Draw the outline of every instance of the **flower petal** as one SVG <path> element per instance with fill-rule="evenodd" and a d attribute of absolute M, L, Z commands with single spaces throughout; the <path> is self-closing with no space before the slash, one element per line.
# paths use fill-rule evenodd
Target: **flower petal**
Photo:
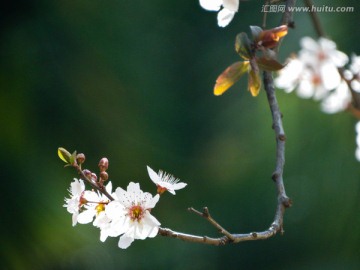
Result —
<path fill-rule="evenodd" d="M 239 0 L 223 0 L 223 7 L 229 10 L 237 12 L 239 7 Z"/>
<path fill-rule="evenodd" d="M 79 180 L 75 178 L 74 177 L 74 182 L 71 183 L 71 194 L 74 195 L 79 195 L 80 197 L 81 193 L 85 190 L 85 185 L 82 179 Z"/>
<path fill-rule="evenodd" d="M 130 182 L 127 188 L 127 192 L 129 193 L 130 192 L 138 193 L 141 192 L 139 183 Z"/>
<path fill-rule="evenodd" d="M 324 63 L 320 68 L 320 72 L 321 78 L 323 85 L 326 90 L 330 90 L 335 89 L 339 85 L 341 81 L 341 77 L 340 76 L 337 68 L 334 64 L 329 62 L 330 63 Z"/>
<path fill-rule="evenodd" d="M 217 16 L 218 26 L 223 27 L 227 26 L 232 20 L 236 12 L 228 9 L 227 8 L 223 8 L 218 14 Z"/>
<path fill-rule="evenodd" d="M 105 211 L 106 215 L 112 220 L 117 220 L 121 218 L 121 216 L 125 215 L 126 213 L 126 212 L 123 205 L 118 201 L 112 201 L 106 206 Z"/>
<path fill-rule="evenodd" d="M 124 235 L 120 237 L 118 244 L 119 248 L 125 249 L 129 247 L 134 240 L 134 238 Z"/>
<path fill-rule="evenodd" d="M 177 183 L 173 185 L 173 189 L 176 190 L 181 189 L 187 186 L 187 184 L 182 182 L 181 183 Z"/>
<path fill-rule="evenodd" d="M 317 52 L 318 51 L 320 46 L 319 45 L 316 41 L 309 37 L 303 37 L 300 41 L 301 47 L 306 50 L 313 52 Z"/>
<path fill-rule="evenodd" d="M 86 210 L 80 213 L 77 218 L 78 223 L 82 224 L 86 224 L 92 222 L 94 217 L 96 213 L 96 210 L 94 209 L 88 209 L 90 210 Z"/>
<path fill-rule="evenodd" d="M 77 223 L 78 213 L 74 213 L 72 216 L 72 226 L 75 226 Z"/>
<path fill-rule="evenodd" d="M 333 63 L 338 67 L 343 67 L 346 63 L 347 65 L 348 60 L 349 60 L 347 55 L 341 51 L 335 50 L 330 54 L 330 58 Z"/>
<path fill-rule="evenodd" d="M 211 11 L 218 11 L 223 3 L 223 1 L 221 0 L 199 0 L 200 6 L 205 9 Z"/>
<path fill-rule="evenodd" d="M 110 195 L 112 192 L 112 183 L 110 180 L 106 186 L 106 190 Z"/>
<path fill-rule="evenodd" d="M 156 184 L 158 183 L 160 179 L 157 173 L 154 171 L 148 166 L 147 165 L 147 169 L 150 179 Z"/>
<path fill-rule="evenodd" d="M 156 204 L 159 201 L 160 195 L 158 194 L 154 196 L 150 201 L 146 201 L 145 206 L 145 208 L 150 209 L 154 208 Z"/>

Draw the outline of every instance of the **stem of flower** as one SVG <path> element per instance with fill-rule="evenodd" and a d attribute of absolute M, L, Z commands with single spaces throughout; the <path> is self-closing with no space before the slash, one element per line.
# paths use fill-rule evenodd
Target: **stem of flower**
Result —
<path fill-rule="evenodd" d="M 100 192 L 110 199 L 112 201 L 115 199 L 107 192 L 105 187 L 104 185 L 100 186 L 95 183 L 85 175 L 83 171 L 79 165 L 76 164 L 72 166 L 77 170 L 77 172 L 80 174 L 81 178 L 82 179 L 88 182 L 92 187 Z"/>

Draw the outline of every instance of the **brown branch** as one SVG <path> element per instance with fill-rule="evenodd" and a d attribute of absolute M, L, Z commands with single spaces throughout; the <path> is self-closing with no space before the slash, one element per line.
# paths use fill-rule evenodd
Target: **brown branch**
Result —
<path fill-rule="evenodd" d="M 75 164 L 71 165 L 76 169 L 80 176 L 80 178 L 86 181 L 95 189 L 102 193 L 112 201 L 115 199 L 107 192 L 107 191 L 104 185 L 99 186 L 98 184 L 94 182 L 85 175 L 83 171 L 79 165 L 75 163 Z"/>
<path fill-rule="evenodd" d="M 231 233 L 230 233 L 225 229 L 217 222 L 211 217 L 209 211 L 207 207 L 205 207 L 203 208 L 203 212 L 201 212 L 191 207 L 188 210 L 197 214 L 202 217 L 203 217 L 213 225 L 219 232 L 220 233 L 226 236 L 228 240 L 232 242 L 236 240 L 235 239 Z"/>
<path fill-rule="evenodd" d="M 295 7 L 296 1 L 297 0 L 286 0 L 285 3 L 285 10 L 281 21 L 281 25 L 287 25 L 291 28 L 293 28 L 294 25 L 292 8 Z"/>
<path fill-rule="evenodd" d="M 292 202 L 286 195 L 283 179 L 283 171 L 285 160 L 285 142 L 286 138 L 282 122 L 282 117 L 275 94 L 275 89 L 271 72 L 264 72 L 264 85 L 273 120 L 273 128 L 275 132 L 276 142 L 276 166 L 272 176 L 277 188 L 277 205 L 274 219 L 271 225 L 267 230 L 260 232 L 253 232 L 245 234 L 232 234 L 227 231 L 216 221 L 210 216 L 209 210 L 205 207 L 202 212 L 198 211 L 193 208 L 189 208 L 190 211 L 208 220 L 218 231 L 225 236 L 217 238 L 212 238 L 205 236 L 197 236 L 173 231 L 167 228 L 159 228 L 158 234 L 162 236 L 176 238 L 185 241 L 213 245 L 224 245 L 230 243 L 237 243 L 246 241 L 267 239 L 277 234 L 278 232 L 283 233 L 283 218 L 285 209 L 291 206 Z M 281 25 L 285 24 L 291 27 L 293 26 L 293 22 L 291 8 L 295 6 L 296 0 L 287 0 L 285 12 L 281 21 Z"/>

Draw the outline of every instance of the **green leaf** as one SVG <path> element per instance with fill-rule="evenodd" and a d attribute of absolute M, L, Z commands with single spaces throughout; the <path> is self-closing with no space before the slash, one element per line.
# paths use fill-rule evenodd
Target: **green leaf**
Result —
<path fill-rule="evenodd" d="M 249 73 L 248 87 L 250 92 L 251 92 L 252 96 L 256 97 L 259 93 L 261 86 L 261 81 L 259 72 L 257 72 L 252 69 L 251 69 Z"/>
<path fill-rule="evenodd" d="M 227 90 L 236 82 L 239 80 L 242 75 L 246 73 L 249 69 L 249 61 L 246 61 L 242 62 L 240 61 L 235 63 L 230 66 L 219 75 L 216 81 L 216 83 L 214 87 L 214 95 L 218 96 L 221 95 Z"/>
<path fill-rule="evenodd" d="M 256 58 L 256 61 L 260 69 L 267 71 L 276 71 L 280 70 L 285 66 L 283 65 L 274 59 L 263 57 L 259 57 L 261 58 Z"/>
<path fill-rule="evenodd" d="M 251 58 L 252 58 L 251 46 L 251 42 L 246 33 L 242 32 L 236 36 L 235 45 L 235 49 L 236 51 L 243 59 L 248 60 Z"/>
<path fill-rule="evenodd" d="M 260 33 L 264 30 L 261 27 L 257 26 L 250 26 L 250 29 L 254 40 L 258 40 Z"/>
<path fill-rule="evenodd" d="M 75 164 L 76 162 L 76 160 L 77 152 L 75 151 L 71 154 L 70 159 L 70 164 Z"/>
<path fill-rule="evenodd" d="M 70 163 L 71 159 L 71 154 L 65 149 L 61 147 L 59 147 L 58 150 L 58 154 L 59 158 L 65 162 L 66 163 Z"/>

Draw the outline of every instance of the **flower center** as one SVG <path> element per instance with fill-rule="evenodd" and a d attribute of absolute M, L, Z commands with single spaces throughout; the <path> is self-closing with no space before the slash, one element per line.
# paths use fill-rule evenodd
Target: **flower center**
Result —
<path fill-rule="evenodd" d="M 97 214 L 98 214 L 103 211 L 105 210 L 105 203 L 100 203 L 95 207 Z"/>
<path fill-rule="evenodd" d="M 136 205 L 132 206 L 129 210 L 129 215 L 132 221 L 138 220 L 137 221 L 139 222 L 142 218 L 144 214 L 144 212 L 143 208 L 139 205 Z"/>
<path fill-rule="evenodd" d="M 167 188 L 162 187 L 158 185 L 157 186 L 157 193 L 161 195 L 163 193 L 168 190 L 167 189 Z"/>
<path fill-rule="evenodd" d="M 322 51 L 318 52 L 318 58 L 320 62 L 323 61 L 327 58 L 326 54 Z"/>
<path fill-rule="evenodd" d="M 82 193 L 79 200 L 79 208 L 80 208 L 84 205 L 88 203 L 88 202 L 84 197 L 84 192 L 82 192 Z"/>
<path fill-rule="evenodd" d="M 312 79 L 312 83 L 316 86 L 321 84 L 322 82 L 321 77 L 318 75 L 313 75 Z"/>

